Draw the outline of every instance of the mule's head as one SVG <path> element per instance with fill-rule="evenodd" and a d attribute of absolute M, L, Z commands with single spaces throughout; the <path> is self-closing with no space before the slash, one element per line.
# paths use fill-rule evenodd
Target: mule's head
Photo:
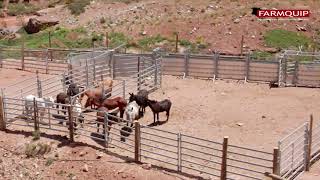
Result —
<path fill-rule="evenodd" d="M 67 93 L 69 96 L 74 96 L 80 93 L 79 87 L 74 83 L 71 83 L 68 88 Z"/>
<path fill-rule="evenodd" d="M 129 93 L 130 97 L 129 98 L 129 102 L 135 101 L 135 95 L 133 93 Z"/>

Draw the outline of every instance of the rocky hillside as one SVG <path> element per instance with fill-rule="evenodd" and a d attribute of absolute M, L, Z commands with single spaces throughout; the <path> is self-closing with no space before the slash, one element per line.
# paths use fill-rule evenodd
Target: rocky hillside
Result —
<path fill-rule="evenodd" d="M 89 0 L 81 1 L 86 3 L 79 3 L 78 0 L 72 0 L 66 5 L 61 1 L 49 1 L 56 3 L 49 4 L 51 8 L 41 10 L 38 14 L 45 18 L 55 18 L 60 20 L 59 26 L 70 28 L 77 28 L 82 27 L 87 30 L 89 34 L 94 32 L 103 35 L 107 32 L 114 32 L 121 33 L 124 37 L 121 39 L 132 47 L 148 50 L 157 46 L 161 46 L 174 51 L 175 34 L 179 33 L 179 48 L 182 51 L 189 47 L 192 51 L 198 52 L 209 53 L 214 50 L 217 51 L 236 54 L 241 52 L 241 40 L 243 35 L 244 41 L 244 51 L 264 51 L 273 52 L 283 48 L 297 48 L 301 46 L 306 50 L 313 50 L 319 36 L 320 20 L 318 17 L 320 14 L 320 2 L 312 0 L 296 0 L 280 1 L 268 0 L 258 2 L 254 0 L 199 0 L 195 1 L 191 0 L 142 0 L 138 1 L 116 0 Z M 261 21 L 256 17 L 251 14 L 251 7 L 273 8 L 280 9 L 310 9 L 312 14 L 308 20 L 298 21 Z M 79 10 L 80 7 L 84 7 L 83 11 Z M 77 9 L 76 13 L 73 9 Z"/>

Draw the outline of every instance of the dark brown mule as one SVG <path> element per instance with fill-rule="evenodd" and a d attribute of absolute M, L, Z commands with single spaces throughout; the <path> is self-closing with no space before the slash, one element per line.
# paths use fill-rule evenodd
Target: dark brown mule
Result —
<path fill-rule="evenodd" d="M 151 109 L 153 113 L 154 117 L 154 124 L 155 122 L 155 115 L 157 115 L 157 121 L 159 121 L 159 113 L 162 112 L 166 112 L 167 120 L 165 121 L 168 121 L 170 113 L 171 106 L 172 104 L 170 100 L 166 99 L 162 101 L 158 102 L 154 100 L 149 100 L 148 98 L 147 103 L 148 105 Z"/>

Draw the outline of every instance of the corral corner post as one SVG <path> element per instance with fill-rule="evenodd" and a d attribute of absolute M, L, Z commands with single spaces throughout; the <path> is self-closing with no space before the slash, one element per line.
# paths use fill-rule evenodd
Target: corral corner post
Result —
<path fill-rule="evenodd" d="M 275 147 L 273 151 L 273 165 L 272 174 L 280 176 L 280 169 L 279 154 L 279 148 L 277 147 Z M 275 180 L 275 178 L 271 178 L 273 179 Z"/>
<path fill-rule="evenodd" d="M 25 49 L 24 44 L 24 39 L 21 46 L 21 69 L 24 70 L 25 70 L 25 63 L 24 60 L 25 62 L 25 57 L 24 53 Z"/>
<path fill-rule="evenodd" d="M 4 97 L 0 96 L 0 129 L 1 131 L 5 131 L 6 129 L 6 124 L 4 116 L 4 109 L 3 102 L 3 98 Z"/>
<path fill-rule="evenodd" d="M 36 73 L 37 87 L 37 91 L 38 97 L 42 98 L 40 97 L 42 97 L 42 91 L 41 82 L 39 77 L 39 73 L 37 69 Z"/>
<path fill-rule="evenodd" d="M 246 60 L 245 65 L 246 69 L 245 69 L 246 71 L 245 74 L 246 72 L 245 77 L 245 82 L 248 82 L 249 78 L 250 67 L 251 53 L 248 53 L 246 57 Z"/>
<path fill-rule="evenodd" d="M 227 155 L 228 139 L 230 137 L 226 136 L 225 136 L 223 140 L 222 158 L 221 167 L 221 172 L 220 179 L 222 180 L 226 180 L 227 178 Z"/>
<path fill-rule="evenodd" d="M 309 127 L 307 135 L 308 141 L 308 143 L 306 144 L 308 144 L 306 152 L 307 152 L 306 157 L 306 163 L 305 170 L 308 171 L 309 171 L 310 167 L 312 150 L 312 136 L 313 132 L 312 134 L 313 126 L 313 116 L 311 113 L 310 118 Z"/>
<path fill-rule="evenodd" d="M 140 123 L 138 121 L 134 121 L 135 131 L 135 156 L 134 154 L 135 161 L 136 163 L 140 163 L 141 161 L 141 134 Z"/>
<path fill-rule="evenodd" d="M 138 72 L 138 86 L 137 90 L 140 91 L 141 85 L 140 71 L 140 55 L 138 58 L 137 70 Z"/>
<path fill-rule="evenodd" d="M 33 105 L 34 115 L 34 128 L 35 132 L 39 131 L 39 127 L 38 112 L 38 108 L 36 99 L 34 97 L 33 101 Z"/>
<path fill-rule="evenodd" d="M 70 142 L 74 142 L 74 128 L 73 119 L 72 106 L 69 105 L 68 108 L 68 116 L 69 128 Z"/>

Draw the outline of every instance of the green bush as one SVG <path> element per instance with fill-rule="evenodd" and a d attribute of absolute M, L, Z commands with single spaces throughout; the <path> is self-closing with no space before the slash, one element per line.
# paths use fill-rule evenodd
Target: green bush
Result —
<path fill-rule="evenodd" d="M 138 40 L 138 46 L 143 49 L 146 50 L 153 48 L 152 46 L 153 46 L 157 43 L 159 43 L 167 39 L 165 38 L 160 35 L 155 35 L 157 36 L 152 36 L 141 38 L 143 39 Z"/>
<path fill-rule="evenodd" d="M 84 28 L 79 28 L 71 30 L 59 27 L 54 30 L 52 28 L 35 34 L 27 34 L 23 29 L 19 31 L 21 38 L 19 38 L 11 40 L 0 40 L 0 47 L 1 45 L 8 46 L 21 46 L 21 45 L 24 39 L 25 47 L 30 48 L 44 48 L 49 47 L 49 31 L 51 31 L 51 35 L 52 47 L 55 48 L 65 48 L 63 47 L 72 48 L 91 48 L 92 46 L 92 38 L 96 38 L 97 39 L 96 43 L 101 44 L 102 42 L 103 36 L 94 33 L 90 36 L 89 36 Z M 75 33 L 77 38 L 75 39 L 69 39 L 68 36 L 71 33 Z"/>
<path fill-rule="evenodd" d="M 14 16 L 25 14 L 32 14 L 39 10 L 40 9 L 36 7 L 31 4 L 17 3 L 10 3 L 8 7 L 8 13 L 9 15 Z"/>
<path fill-rule="evenodd" d="M 84 12 L 85 12 L 85 7 L 90 4 L 90 1 L 92 0 L 69 0 L 65 3 L 68 5 L 66 5 L 71 12 L 71 13 L 75 15 L 79 15 Z"/>
<path fill-rule="evenodd" d="M 113 33 L 109 33 L 109 43 L 111 47 L 116 47 L 120 45 L 125 44 L 128 46 L 131 39 L 122 33 L 120 32 L 111 32 Z"/>
<path fill-rule="evenodd" d="M 266 32 L 264 36 L 264 40 L 266 45 L 270 47 L 278 48 L 283 49 L 293 48 L 294 49 L 298 49 L 299 46 L 302 46 L 303 50 L 305 50 L 309 49 L 312 45 L 313 43 L 311 39 L 301 33 L 294 32 L 280 29 L 275 29 L 277 30 L 271 30 Z"/>

